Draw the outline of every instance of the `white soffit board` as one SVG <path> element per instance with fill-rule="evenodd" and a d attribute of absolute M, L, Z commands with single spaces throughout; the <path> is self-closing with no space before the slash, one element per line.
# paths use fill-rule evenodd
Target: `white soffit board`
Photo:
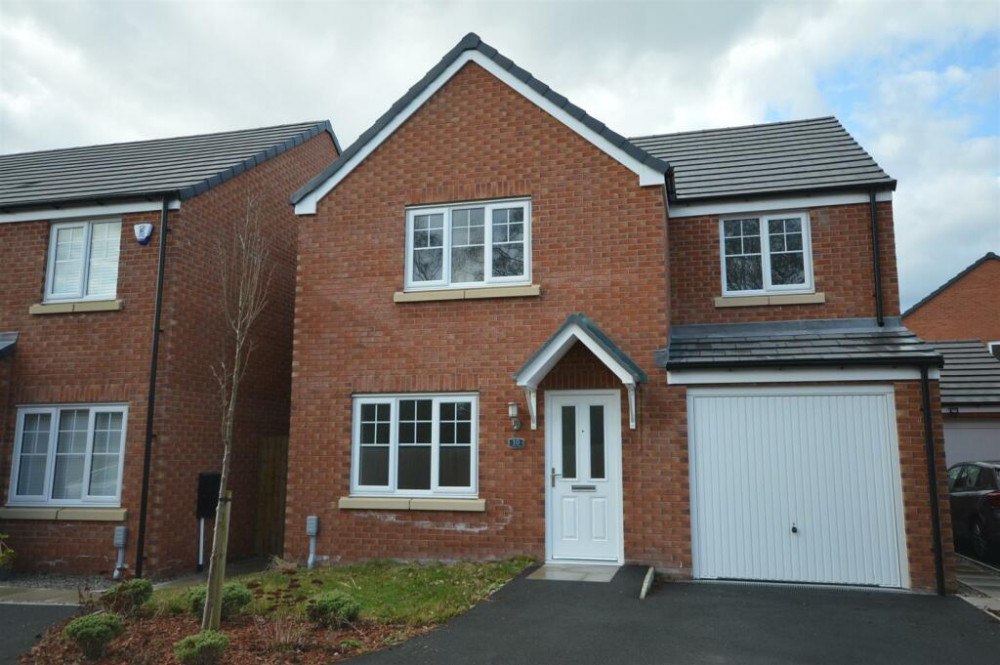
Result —
<path fill-rule="evenodd" d="M 75 207 L 39 209 L 24 212 L 6 213 L 0 213 L 0 223 L 8 223 L 32 221 L 103 217 L 131 213 L 160 211 L 162 207 L 162 201 L 139 201 L 104 205 L 79 206 Z M 171 200 L 167 207 L 172 210 L 180 209 L 181 205 L 179 200 Z"/>
<path fill-rule="evenodd" d="M 863 203 L 870 203 L 869 193 L 863 192 L 804 196 L 771 197 L 754 200 L 736 201 L 701 202 L 687 204 L 681 203 L 673 203 L 669 205 L 668 213 L 670 218 L 736 214 L 748 212 L 775 212 L 785 210 L 800 210 L 810 208 Z M 892 201 L 892 191 L 877 192 L 876 200 L 880 202 Z"/>
<path fill-rule="evenodd" d="M 760 368 L 724 370 L 676 370 L 668 371 L 668 385 L 708 385 L 762 383 L 820 382 L 848 382 L 882 380 L 920 380 L 920 369 L 915 367 L 875 367 L 823 368 L 764 369 Z M 941 372 L 936 368 L 930 368 L 928 373 L 929 379 L 938 380 Z"/>
<path fill-rule="evenodd" d="M 474 62 L 479 65 L 592 144 L 638 175 L 640 186 L 662 186 L 666 183 L 664 173 L 638 161 L 521 81 L 479 51 L 472 50 L 464 52 L 388 124 L 362 148 L 339 170 L 321 185 L 295 205 L 295 213 L 301 215 L 315 214 L 318 202 L 343 180 L 383 142 L 390 136 L 430 98 L 469 62 Z"/>

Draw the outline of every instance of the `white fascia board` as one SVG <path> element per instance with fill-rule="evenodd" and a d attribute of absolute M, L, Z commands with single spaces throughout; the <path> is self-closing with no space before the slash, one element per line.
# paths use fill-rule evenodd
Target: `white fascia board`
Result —
<path fill-rule="evenodd" d="M 473 50 L 464 52 L 413 100 L 387 125 L 366 144 L 339 170 L 321 185 L 295 205 L 295 212 L 299 215 L 315 214 L 318 202 L 343 180 L 383 142 L 414 114 L 418 109 L 469 62 L 475 62 L 520 94 L 571 129 L 589 142 L 638 175 L 640 186 L 664 186 L 665 174 L 641 162 L 616 146 L 508 72 L 491 59 L 478 51 Z"/>
<path fill-rule="evenodd" d="M 564 355 L 568 352 L 574 343 L 578 341 L 582 343 L 627 386 L 635 386 L 635 381 L 630 372 L 605 351 L 586 331 L 574 324 L 566 328 L 559 336 L 548 345 L 546 352 L 535 359 L 525 372 L 518 378 L 517 385 L 524 388 L 535 389 Z"/>
<path fill-rule="evenodd" d="M 799 210 L 810 208 L 863 203 L 870 203 L 869 194 L 864 192 L 850 192 L 846 193 L 822 194 L 814 196 L 797 196 L 762 198 L 757 200 L 705 202 L 687 204 L 673 203 L 668 206 L 668 214 L 670 218 L 723 215 L 756 212 L 775 212 L 785 210 Z M 876 200 L 880 202 L 892 201 L 892 191 L 881 191 L 876 194 Z"/>
<path fill-rule="evenodd" d="M 75 207 L 40 209 L 22 212 L 8 213 L 0 213 L 0 223 L 10 223 L 46 220 L 55 220 L 111 216 L 132 213 L 160 211 L 162 207 L 162 201 L 140 201 L 103 205 L 79 206 Z M 168 207 L 171 211 L 180 209 L 181 204 L 179 200 L 175 199 L 169 202 Z"/>
<path fill-rule="evenodd" d="M 668 371 L 668 385 L 694 385 L 807 382 L 845 382 L 899 380 L 920 380 L 920 370 L 916 367 L 873 366 L 869 367 L 769 369 L 761 368 L 725 370 L 721 369 Z M 929 370 L 929 379 L 939 380 L 940 372 L 936 367 Z"/>

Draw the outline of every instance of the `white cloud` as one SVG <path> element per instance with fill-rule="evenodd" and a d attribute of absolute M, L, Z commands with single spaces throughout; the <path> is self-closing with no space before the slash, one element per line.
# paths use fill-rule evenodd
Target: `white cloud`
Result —
<path fill-rule="evenodd" d="M 366 128 L 449 50 L 466 31 L 475 30 L 510 57 L 621 133 L 637 134 L 761 122 L 773 117 L 806 117 L 835 113 L 899 183 L 895 208 L 904 305 L 911 302 L 990 249 L 1000 249 L 1000 158 L 995 126 L 986 137 L 963 108 L 972 105 L 997 115 L 998 72 L 940 60 L 950 50 L 1000 34 L 1000 6 L 993 2 L 683 3 L 318 3 L 24 3 L 0 2 L 0 150 L 5 152 L 183 134 L 330 117 L 345 145 Z"/>

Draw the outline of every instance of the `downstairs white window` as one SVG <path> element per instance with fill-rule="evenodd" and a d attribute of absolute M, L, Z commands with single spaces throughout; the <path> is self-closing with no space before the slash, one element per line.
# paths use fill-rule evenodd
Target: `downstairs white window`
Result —
<path fill-rule="evenodd" d="M 356 397 L 354 403 L 352 470 L 352 494 L 391 496 L 454 496 L 475 497 L 477 490 L 478 399 L 475 394 L 428 394 L 424 395 L 377 395 Z"/>
<path fill-rule="evenodd" d="M 813 291 L 813 273 L 811 253 L 809 217 L 801 212 L 770 215 L 720 219 L 720 239 L 722 262 L 722 284 L 724 296 L 760 295 L 770 293 L 804 293 Z"/>
<path fill-rule="evenodd" d="M 22 407 L 18 410 L 14 456 L 9 498 L 11 504 L 46 505 L 120 505 L 122 468 L 127 415 L 127 407 L 119 405 L 68 405 L 56 406 Z"/>

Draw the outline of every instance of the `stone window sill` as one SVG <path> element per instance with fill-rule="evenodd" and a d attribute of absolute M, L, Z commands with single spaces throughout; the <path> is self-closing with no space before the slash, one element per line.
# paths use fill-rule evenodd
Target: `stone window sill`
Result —
<path fill-rule="evenodd" d="M 405 292 L 396 292 L 393 296 L 394 302 L 399 303 L 456 300 L 464 300 L 494 298 L 529 297 L 535 297 L 540 295 L 540 287 L 536 285 L 526 285 L 522 286 L 498 287 L 487 287 L 468 289 L 445 289 Z"/>
<path fill-rule="evenodd" d="M 738 296 L 716 297 L 714 303 L 716 308 L 787 305 L 820 304 L 826 303 L 825 292 L 816 293 L 768 295 L 752 296 Z"/>
<path fill-rule="evenodd" d="M 123 522 L 127 517 L 127 510 L 123 508 L 95 507 L 31 507 L 9 506 L 0 508 L 0 519 L 9 520 L 77 521 L 106 522 Z"/>
<path fill-rule="evenodd" d="M 395 497 L 378 497 L 346 496 L 339 499 L 338 506 L 342 510 L 391 510 L 416 511 L 486 512 L 486 499 L 415 498 Z"/>
<path fill-rule="evenodd" d="M 29 314 L 34 315 L 42 315 L 76 313 L 103 312 L 120 311 L 123 306 L 122 300 L 100 300 L 96 301 L 85 301 L 50 303 L 42 303 L 31 305 L 29 309 Z"/>

